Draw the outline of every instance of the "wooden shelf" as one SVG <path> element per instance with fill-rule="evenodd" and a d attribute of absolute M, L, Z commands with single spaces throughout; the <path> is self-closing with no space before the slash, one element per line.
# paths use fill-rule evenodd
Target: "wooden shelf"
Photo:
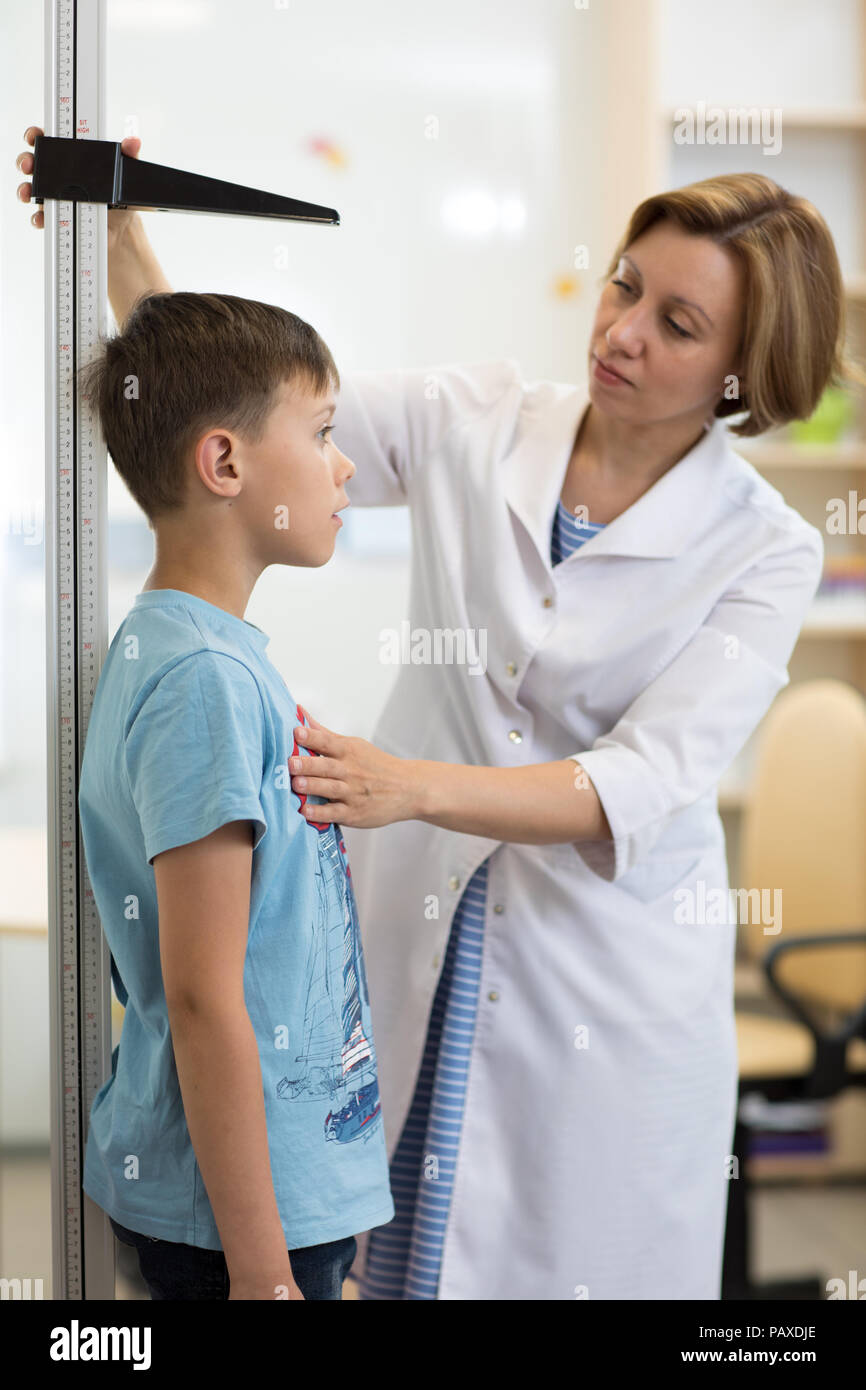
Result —
<path fill-rule="evenodd" d="M 736 452 L 759 469 L 789 468 L 810 469 L 866 469 L 866 440 L 845 443 L 805 444 L 782 440 L 760 444 L 734 438 L 732 444 Z"/>
<path fill-rule="evenodd" d="M 780 110 L 783 132 L 785 127 L 806 131 L 866 131 L 866 103 L 859 103 L 848 106 L 832 107 L 776 107 L 772 103 L 720 102 L 702 101 L 701 106 L 711 121 L 713 112 Z M 699 103 L 671 108 L 668 118 L 670 124 L 678 124 L 684 111 L 694 111 Z"/>
<path fill-rule="evenodd" d="M 800 639 L 836 639 L 840 638 L 861 640 L 866 637 L 866 602 L 848 604 L 842 601 L 837 608 L 833 599 L 812 601 L 800 633 Z"/>
<path fill-rule="evenodd" d="M 845 247 L 847 274 L 843 274 L 847 351 L 858 364 L 866 359 L 866 143 L 860 139 L 866 132 L 866 0 L 858 0 L 858 32 L 849 38 L 860 70 L 857 87 L 800 88 L 801 101 L 669 100 L 668 95 L 657 105 L 653 133 L 658 140 L 659 184 L 668 189 L 724 171 L 735 151 L 701 146 L 701 123 L 706 135 L 712 132 L 711 122 L 720 117 L 722 143 L 731 144 L 756 132 L 731 128 L 735 116 L 778 112 L 777 134 L 791 137 L 779 160 L 759 160 L 762 170 L 794 192 L 819 197 L 844 226 L 830 226 L 839 251 Z M 826 538 L 826 583 L 808 606 L 790 665 L 792 682 L 831 678 L 849 683 L 866 699 L 866 591 L 854 584 L 856 557 L 863 557 L 865 536 L 855 529 L 859 514 L 847 520 L 847 536 L 833 537 L 826 532 L 832 500 L 855 490 L 859 499 L 866 495 L 866 390 L 854 381 L 843 386 L 852 406 L 839 442 L 798 442 L 796 427 L 777 428 L 754 440 L 728 436 L 732 449 L 756 469 Z M 752 758 L 746 749 L 717 785 L 719 810 L 734 817 L 749 804 L 753 787 Z M 673 138 L 687 122 L 693 122 L 695 146 L 680 147 Z M 689 64 L 681 79 L 707 89 Z M 753 68 L 756 89 L 765 85 L 762 65 Z M 805 168 L 807 182 L 822 176 L 815 188 L 800 186 Z M 853 563 L 848 567 L 841 552 L 850 547 Z M 839 586 L 830 580 L 838 567 Z M 825 90 L 829 101 L 814 100 Z"/>
<path fill-rule="evenodd" d="M 835 626 L 816 625 L 812 626 L 807 622 L 801 630 L 800 639 L 837 640 L 861 640 L 866 639 L 866 622 L 846 624 Z"/>

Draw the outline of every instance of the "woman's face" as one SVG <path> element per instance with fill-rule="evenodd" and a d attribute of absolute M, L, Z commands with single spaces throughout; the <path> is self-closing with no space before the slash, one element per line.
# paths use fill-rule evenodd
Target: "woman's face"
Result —
<path fill-rule="evenodd" d="M 626 423 L 645 424 L 691 418 L 698 428 L 710 417 L 724 391 L 728 374 L 738 374 L 737 356 L 743 325 L 743 271 L 734 255 L 705 236 L 689 234 L 665 218 L 640 235 L 625 252 L 601 294 L 591 335 L 588 386 L 592 403 L 599 411 Z M 598 366 L 599 358 L 626 380 L 613 382 Z"/>

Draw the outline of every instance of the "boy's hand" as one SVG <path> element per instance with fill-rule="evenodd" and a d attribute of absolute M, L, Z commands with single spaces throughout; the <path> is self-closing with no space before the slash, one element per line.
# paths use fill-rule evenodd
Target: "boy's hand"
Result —
<path fill-rule="evenodd" d="M 127 229 L 139 210 L 138 208 L 109 209 L 107 216 L 108 242 L 109 251 Z M 127 137 L 121 143 L 122 153 L 136 158 L 140 155 L 141 141 L 140 137 Z M 16 167 L 25 174 L 32 175 L 34 162 L 34 154 L 24 150 L 16 159 Z M 17 189 L 18 200 L 26 203 L 31 200 L 31 182 L 22 182 Z M 35 138 L 44 133 L 41 127 L 31 126 L 25 132 L 24 138 L 31 146 L 35 145 Z M 31 216 L 31 223 L 38 228 L 44 228 L 44 211 L 41 205 Z"/>
<path fill-rule="evenodd" d="M 309 820 L 320 823 L 331 822 L 362 828 L 370 828 L 417 817 L 421 807 L 419 763 L 389 755 L 364 739 L 339 736 L 310 717 L 310 729 L 299 725 L 294 730 L 295 742 L 314 751 L 312 757 L 296 756 L 288 758 L 294 792 L 327 798 L 329 804 L 311 805 L 308 800 L 300 812 Z"/>
<path fill-rule="evenodd" d="M 291 1275 L 287 1277 L 283 1273 L 271 1278 L 263 1277 L 259 1280 L 248 1282 L 230 1281 L 229 1301 L 247 1300 L 266 1301 L 305 1301 L 303 1293 Z M 284 1291 L 288 1293 L 287 1300 Z"/>

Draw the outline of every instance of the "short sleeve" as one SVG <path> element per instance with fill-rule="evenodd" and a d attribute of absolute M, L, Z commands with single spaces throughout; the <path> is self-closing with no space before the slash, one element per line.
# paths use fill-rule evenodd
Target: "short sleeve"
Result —
<path fill-rule="evenodd" d="M 607 734 L 596 739 L 591 749 L 570 755 L 585 770 L 606 812 L 613 839 L 575 842 L 575 848 L 590 868 L 611 883 L 647 859 L 672 817 L 713 788 L 744 745 L 779 692 L 789 683 L 787 666 L 809 604 L 821 580 L 824 544 L 819 530 L 805 523 L 797 538 L 789 534 L 726 591 L 693 637 L 632 703 Z"/>
<path fill-rule="evenodd" d="M 201 839 L 229 822 L 248 819 L 254 822 L 254 849 L 268 830 L 262 798 L 266 746 L 264 708 L 254 675 L 238 658 L 205 649 L 182 658 L 160 677 L 133 717 L 125 737 L 124 756 L 130 791 L 140 822 L 148 864 L 161 852 Z"/>
<path fill-rule="evenodd" d="M 510 388 L 521 385 L 521 369 L 515 360 L 506 359 L 489 362 L 441 365 L 420 368 L 354 372 L 343 379 L 334 421 L 334 441 L 356 466 L 356 472 L 346 485 L 352 505 L 371 506 L 406 505 L 412 478 L 425 460 L 437 450 L 452 429 L 484 412 Z"/>

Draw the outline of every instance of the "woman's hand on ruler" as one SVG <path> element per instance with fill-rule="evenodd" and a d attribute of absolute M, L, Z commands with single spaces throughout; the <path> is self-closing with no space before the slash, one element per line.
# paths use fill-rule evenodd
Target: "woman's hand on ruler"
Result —
<path fill-rule="evenodd" d="M 109 210 L 107 216 L 108 248 L 109 254 L 114 245 L 136 216 L 139 209 L 132 207 Z M 23 151 L 16 157 L 16 167 L 24 174 L 32 175 L 35 155 L 30 151 Z M 122 154 L 135 158 L 139 156 L 141 144 L 141 138 L 130 136 L 121 141 Z M 31 201 L 31 183 L 25 181 L 18 185 L 17 194 L 19 200 L 25 203 Z M 29 145 L 34 146 L 36 137 L 44 133 L 41 127 L 31 126 L 25 132 L 24 138 Z M 38 228 L 44 228 L 44 212 L 41 205 L 31 216 L 31 223 Z"/>

